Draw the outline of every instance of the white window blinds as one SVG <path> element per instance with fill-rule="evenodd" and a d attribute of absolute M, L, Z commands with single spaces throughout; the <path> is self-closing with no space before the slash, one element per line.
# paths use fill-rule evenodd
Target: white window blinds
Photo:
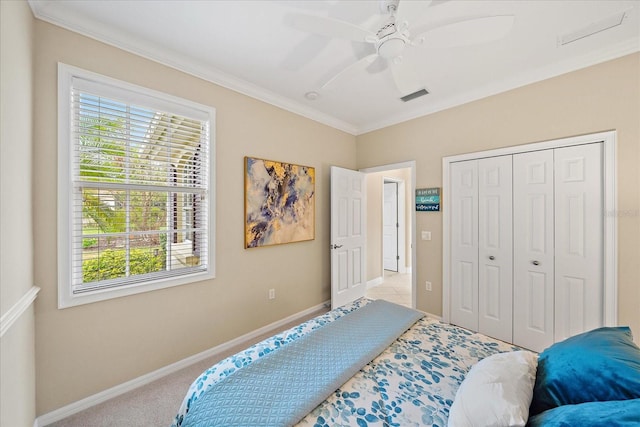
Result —
<path fill-rule="evenodd" d="M 165 282 L 172 279 L 199 275 L 211 271 L 210 201 L 211 119 L 206 112 L 147 93 L 75 75 L 70 80 L 69 99 L 70 213 L 69 245 L 70 253 L 69 277 L 72 296 L 110 289 L 126 288 Z"/>

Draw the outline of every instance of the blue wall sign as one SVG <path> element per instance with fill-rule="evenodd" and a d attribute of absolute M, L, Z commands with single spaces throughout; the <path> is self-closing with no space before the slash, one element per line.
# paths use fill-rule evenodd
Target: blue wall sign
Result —
<path fill-rule="evenodd" d="M 427 188 L 423 189 L 416 189 L 416 201 L 415 199 L 416 207 L 416 211 L 440 211 L 440 188 Z"/>

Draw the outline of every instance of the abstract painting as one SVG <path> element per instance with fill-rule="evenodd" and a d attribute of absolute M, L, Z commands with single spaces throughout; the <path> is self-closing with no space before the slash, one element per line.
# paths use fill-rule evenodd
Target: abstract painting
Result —
<path fill-rule="evenodd" d="M 315 239 L 315 169 L 311 167 L 249 157 L 245 157 L 245 248 L 250 248 L 311 240 Z"/>

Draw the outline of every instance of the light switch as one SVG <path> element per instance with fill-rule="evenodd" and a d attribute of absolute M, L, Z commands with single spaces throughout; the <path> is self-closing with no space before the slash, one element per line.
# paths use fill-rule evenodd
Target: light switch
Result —
<path fill-rule="evenodd" d="M 422 230 L 421 235 L 422 240 L 431 240 L 431 232 L 429 231 L 423 231 Z"/>

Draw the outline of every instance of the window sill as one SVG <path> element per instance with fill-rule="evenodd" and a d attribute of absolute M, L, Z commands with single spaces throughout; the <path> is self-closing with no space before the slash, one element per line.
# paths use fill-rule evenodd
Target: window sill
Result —
<path fill-rule="evenodd" d="M 69 292 L 62 292 L 59 288 L 58 299 L 58 309 L 63 309 L 127 296 L 139 294 L 152 291 L 214 279 L 215 277 L 213 270 L 209 270 L 172 278 L 165 278 L 137 284 L 124 285 L 120 287 L 99 289 L 90 291 L 73 293 L 69 290 Z M 187 257 L 190 258 L 198 258 L 196 257 Z"/>

